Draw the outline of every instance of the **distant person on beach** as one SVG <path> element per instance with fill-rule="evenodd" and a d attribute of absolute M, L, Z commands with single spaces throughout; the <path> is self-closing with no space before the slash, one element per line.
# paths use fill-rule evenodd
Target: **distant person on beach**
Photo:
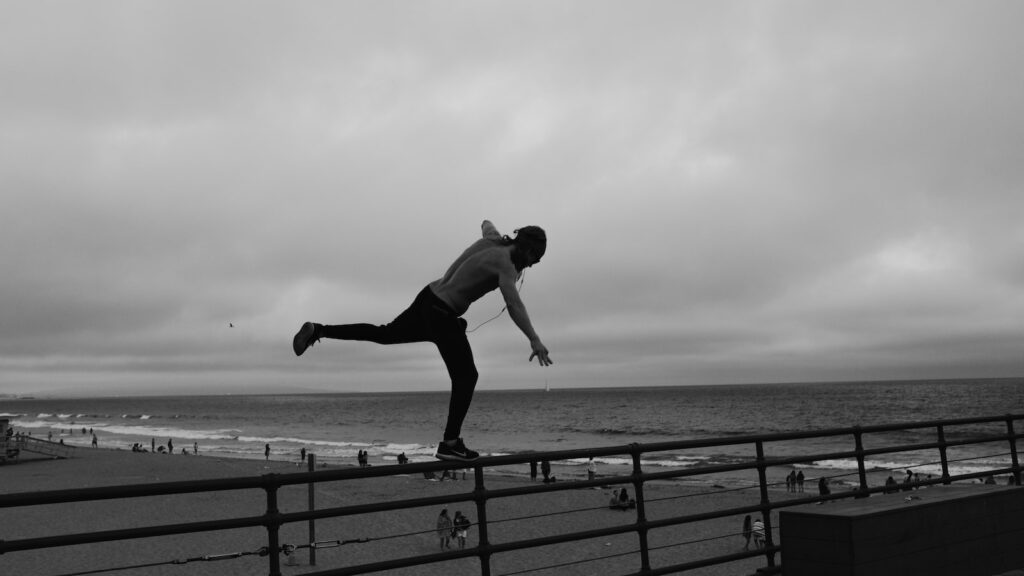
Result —
<path fill-rule="evenodd" d="M 269 457 L 271 450 L 269 443 L 265 444 L 265 451 L 264 449 L 265 456 L 265 460 L 269 460 Z"/>
<path fill-rule="evenodd" d="M 470 528 L 472 522 L 459 511 L 456 512 L 453 522 L 453 534 L 458 543 L 459 549 L 464 549 L 465 547 L 469 526 Z"/>
<path fill-rule="evenodd" d="M 752 527 L 752 535 L 756 549 L 760 549 L 764 547 L 765 543 L 765 533 L 763 521 L 759 518 L 754 520 Z"/>
<path fill-rule="evenodd" d="M 896 480 L 890 474 L 885 482 L 885 486 L 884 493 L 895 493 L 899 491 L 898 484 Z"/>
<path fill-rule="evenodd" d="M 98 439 L 97 437 L 94 433 L 92 436 L 92 440 L 91 444 L 93 448 L 97 448 L 98 446 Z"/>
<path fill-rule="evenodd" d="M 447 512 L 447 509 L 443 509 L 438 517 L 436 527 L 437 533 L 440 540 L 440 549 L 443 550 L 450 547 L 450 541 L 452 534 L 452 522 Z"/>
<path fill-rule="evenodd" d="M 588 480 L 594 480 L 596 476 L 596 464 L 593 459 L 593 457 L 589 458 L 587 470 L 588 474 Z"/>
<path fill-rule="evenodd" d="M 551 482 L 550 476 L 551 470 L 551 466 L 549 461 L 545 459 L 541 463 L 541 473 L 543 477 L 543 482 L 547 483 Z"/>
<path fill-rule="evenodd" d="M 304 462 L 306 461 L 307 456 L 307 452 L 305 447 L 302 447 L 300 451 L 300 460 Z"/>
<path fill-rule="evenodd" d="M 820 477 L 818 483 L 819 495 L 824 496 L 830 495 L 831 492 L 828 479 L 825 477 Z"/>
<path fill-rule="evenodd" d="M 198 453 L 198 444 L 199 443 L 195 442 L 193 444 L 193 455 L 197 455 Z"/>
<path fill-rule="evenodd" d="M 447 368 L 451 381 L 451 392 L 446 427 L 434 457 L 442 460 L 471 461 L 479 457 L 477 452 L 466 447 L 461 437 L 461 429 L 471 403 L 478 376 L 471 348 L 466 333 L 467 323 L 462 317 L 472 303 L 496 288 L 500 290 L 512 320 L 528 339 L 531 347 L 530 362 L 536 356 L 541 367 L 552 365 L 548 350 L 534 329 L 516 286 L 524 270 L 540 261 L 546 250 L 546 233 L 537 226 L 527 226 L 516 230 L 516 238 L 503 237 L 489 220 L 481 224 L 482 237 L 467 248 L 454 262 L 442 276 L 422 289 L 411 305 L 389 324 L 379 326 L 367 324 L 327 325 L 305 322 L 293 339 L 293 351 L 300 356 L 321 338 L 364 341 L 386 344 L 431 342 L 435 344 Z"/>
<path fill-rule="evenodd" d="M 173 443 L 172 439 L 169 438 L 167 444 L 167 452 L 169 453 L 173 453 Z"/>
<path fill-rule="evenodd" d="M 155 438 L 151 438 L 151 450 L 152 452 L 156 452 Z"/>
<path fill-rule="evenodd" d="M 627 510 L 636 507 L 636 500 L 630 498 L 627 490 L 624 486 L 617 494 L 614 493 L 609 503 L 609 507 L 614 509 Z"/>
<path fill-rule="evenodd" d="M 530 464 L 530 475 L 531 481 L 536 481 L 537 475 L 537 462 L 535 461 L 531 461 Z"/>
<path fill-rule="evenodd" d="M 796 478 L 797 488 L 800 493 L 804 492 L 804 482 L 805 478 L 802 470 L 797 472 Z"/>

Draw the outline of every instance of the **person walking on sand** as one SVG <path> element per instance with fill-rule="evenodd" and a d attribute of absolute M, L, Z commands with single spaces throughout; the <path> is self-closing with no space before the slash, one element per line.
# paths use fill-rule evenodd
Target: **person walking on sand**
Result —
<path fill-rule="evenodd" d="M 440 541 L 440 550 L 450 549 L 450 542 L 452 534 L 452 521 L 447 512 L 447 509 L 443 509 L 440 514 L 437 520 L 436 530 Z"/>
<path fill-rule="evenodd" d="M 430 341 L 436 345 L 451 378 L 451 390 L 446 427 L 435 454 L 437 459 L 453 461 L 472 461 L 479 457 L 478 452 L 467 448 L 461 437 L 461 430 L 479 377 L 466 331 L 467 323 L 462 317 L 473 302 L 497 288 L 503 296 L 510 318 L 528 339 L 531 347 L 530 362 L 536 356 L 541 367 L 552 365 L 548 350 L 534 329 L 515 285 L 524 270 L 539 262 L 546 251 L 546 232 L 537 226 L 526 226 L 515 231 L 515 238 L 501 235 L 490 221 L 484 220 L 481 226 L 482 238 L 470 245 L 454 262 L 442 276 L 422 289 L 408 308 L 386 325 L 359 324 L 327 325 L 305 322 L 293 339 L 293 350 L 298 357 L 322 338 L 375 342 L 384 345 Z"/>
<path fill-rule="evenodd" d="M 588 480 L 594 480 L 596 476 L 596 471 L 597 469 L 596 464 L 593 459 L 593 457 L 590 457 L 587 466 Z"/>
<path fill-rule="evenodd" d="M 266 443 L 264 452 L 265 456 L 265 460 L 269 461 L 269 457 L 271 450 L 269 443 Z"/>
<path fill-rule="evenodd" d="M 468 530 L 471 525 L 471 523 L 466 516 L 462 515 L 461 511 L 456 511 L 455 517 L 453 521 L 453 534 L 458 544 L 460 550 L 465 548 Z"/>

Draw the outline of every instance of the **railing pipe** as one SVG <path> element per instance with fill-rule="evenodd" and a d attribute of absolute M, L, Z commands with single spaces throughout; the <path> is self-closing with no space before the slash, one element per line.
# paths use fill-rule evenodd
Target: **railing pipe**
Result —
<path fill-rule="evenodd" d="M 489 538 L 488 534 L 487 505 L 488 496 L 484 479 L 483 467 L 477 464 L 474 468 L 475 487 L 474 494 L 478 523 L 478 547 L 480 550 L 478 555 L 480 562 L 482 576 L 491 576 L 490 566 L 491 558 Z"/>
<path fill-rule="evenodd" d="M 0 509 L 37 505 L 261 488 L 266 494 L 266 512 L 260 516 L 14 540 L 0 542 L 0 554 L 16 551 L 259 526 L 266 527 L 271 576 L 280 576 L 280 526 L 296 522 L 463 501 L 472 499 L 477 506 L 479 543 L 475 548 L 438 554 L 423 555 L 328 570 L 317 574 L 356 574 L 475 557 L 480 559 L 482 576 L 490 576 L 492 558 L 497 554 L 614 535 L 637 533 L 640 545 L 642 575 L 666 574 L 764 554 L 770 570 L 776 571 L 775 555 L 781 550 L 774 542 L 772 511 L 817 501 L 837 500 L 849 497 L 850 493 L 810 498 L 794 498 L 772 503 L 768 487 L 768 469 L 776 466 L 828 459 L 857 457 L 860 486 L 857 496 L 884 492 L 884 486 L 868 487 L 866 457 L 871 455 L 939 448 L 943 477 L 918 484 L 929 485 L 1009 473 L 1018 484 L 1021 474 L 1013 420 L 1024 419 L 1024 415 L 1006 415 L 997 417 L 967 418 L 920 423 L 855 427 L 823 431 L 749 436 L 739 438 L 656 443 L 483 458 L 474 463 L 475 488 L 469 492 L 282 514 L 278 509 L 278 493 L 281 486 L 378 477 L 450 469 L 451 463 L 419 463 L 398 467 L 348 468 L 292 474 L 269 474 L 264 476 L 13 494 L 0 494 Z M 635 523 L 496 544 L 489 542 L 487 504 L 491 499 L 597 486 L 610 483 L 632 484 L 637 497 L 637 519 Z M 762 514 L 768 545 L 764 550 L 713 557 L 671 566 L 650 567 L 648 535 L 650 530 L 753 512 Z M 760 493 L 760 505 L 648 521 L 646 486 L 651 480 L 681 478 L 752 469 L 757 469 Z M 552 460 L 583 459 L 593 456 L 630 454 L 633 466 L 630 474 L 546 485 L 487 490 L 484 484 L 484 468 L 528 463 L 541 456 Z M 734 464 L 649 473 L 642 472 L 644 453 L 755 443 L 757 460 Z M 1013 465 L 953 476 L 949 472 L 948 447 L 990 443 L 1008 441 Z M 799 439 L 837 436 L 851 433 L 855 440 L 855 451 L 770 459 L 765 456 L 765 443 Z M 863 434 L 929 428 L 935 431 L 938 441 L 865 450 L 863 446 Z M 946 426 L 1003 423 L 1007 433 L 946 441 Z"/>
<path fill-rule="evenodd" d="M 311 482 L 307 485 L 308 499 L 308 508 L 311 512 L 315 510 L 315 484 Z M 309 542 L 316 542 L 316 534 L 315 521 L 311 518 L 308 522 L 308 536 Z M 316 557 L 316 546 L 311 546 L 308 553 L 310 566 L 316 566 L 317 562 Z M 315 471 L 316 454 L 312 453 L 307 454 L 308 464 L 308 468 L 310 472 Z"/>
<path fill-rule="evenodd" d="M 636 521 L 640 550 L 641 570 L 645 572 L 651 569 L 650 561 L 647 522 L 645 507 L 643 474 L 641 463 L 642 446 L 638 444 L 632 444 L 634 448 L 632 454 L 634 484 L 633 482 L 636 502 L 637 521 Z"/>
<path fill-rule="evenodd" d="M 281 576 L 279 551 L 280 547 L 279 535 L 280 521 L 280 513 L 278 507 L 278 485 L 276 473 L 264 475 L 267 505 L 265 526 L 267 530 L 270 568 L 269 576 Z"/>
<path fill-rule="evenodd" d="M 948 461 L 947 448 L 943 424 L 936 424 L 941 464 L 943 483 L 948 485 L 950 482 L 950 478 Z"/>
<path fill-rule="evenodd" d="M 1014 484 L 1019 486 L 1021 484 L 1020 469 L 1016 445 L 1016 436 L 1013 425 L 1014 417 L 1011 415 L 1007 415 L 1006 420 L 1007 432 L 1013 470 L 1013 478 Z"/>
<path fill-rule="evenodd" d="M 759 478 L 761 503 L 765 509 L 762 514 L 766 542 L 765 553 L 768 566 L 774 566 L 774 553 L 769 551 L 773 549 L 773 544 L 771 512 L 767 478 L 767 468 L 763 444 L 759 439 L 756 443 L 757 470 Z"/>
<path fill-rule="evenodd" d="M 855 446 L 857 455 L 859 482 L 859 493 L 858 498 L 863 498 L 868 496 L 868 487 L 865 462 L 865 456 L 862 437 L 862 433 L 858 427 L 854 432 Z"/>

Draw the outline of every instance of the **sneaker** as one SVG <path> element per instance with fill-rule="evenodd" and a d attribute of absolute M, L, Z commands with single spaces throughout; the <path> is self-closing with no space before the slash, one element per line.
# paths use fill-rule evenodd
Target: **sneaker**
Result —
<path fill-rule="evenodd" d="M 435 456 L 437 459 L 449 461 L 457 461 L 466 462 L 475 460 L 480 457 L 478 452 L 468 449 L 461 438 L 458 438 L 455 445 L 451 446 L 443 441 L 439 444 Z"/>
<path fill-rule="evenodd" d="M 315 325 L 310 322 L 305 322 L 293 339 L 293 350 L 297 356 L 301 356 L 307 348 L 311 347 L 319 340 L 319 336 L 316 336 L 316 332 Z"/>

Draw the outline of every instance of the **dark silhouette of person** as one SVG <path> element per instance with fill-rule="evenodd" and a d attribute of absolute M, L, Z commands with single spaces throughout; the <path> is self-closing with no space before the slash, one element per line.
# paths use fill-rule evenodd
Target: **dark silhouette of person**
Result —
<path fill-rule="evenodd" d="M 447 368 L 452 383 L 446 428 L 434 456 L 439 459 L 454 461 L 472 461 L 479 457 L 479 453 L 466 447 L 461 437 L 461 428 L 468 412 L 478 377 L 477 369 L 466 333 L 467 323 L 462 317 L 472 303 L 493 290 L 499 289 L 505 301 L 510 317 L 528 339 L 531 347 L 530 362 L 536 356 L 541 367 L 552 364 L 548 350 L 535 331 L 515 284 L 525 269 L 539 262 L 546 250 L 546 233 L 540 227 L 528 226 L 518 229 L 514 239 L 501 235 L 490 221 L 485 220 L 481 225 L 482 237 L 471 245 L 455 260 L 442 277 L 423 288 L 408 308 L 387 325 L 357 324 L 325 325 L 305 322 L 293 339 L 293 349 L 296 355 L 301 355 L 321 338 L 367 341 L 385 345 L 418 342 L 431 342 L 435 344 Z"/>

